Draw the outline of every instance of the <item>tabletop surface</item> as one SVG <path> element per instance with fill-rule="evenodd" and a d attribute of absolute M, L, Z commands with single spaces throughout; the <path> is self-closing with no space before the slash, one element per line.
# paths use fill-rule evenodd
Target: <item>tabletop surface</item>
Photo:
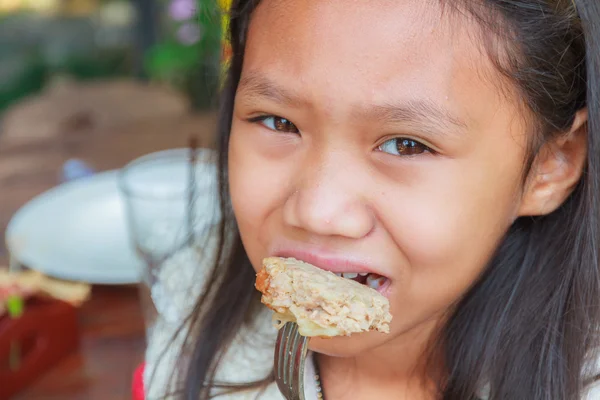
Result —
<path fill-rule="evenodd" d="M 200 146 L 210 147 L 215 124 L 214 114 L 202 114 L 173 118 L 148 119 L 105 130 L 84 126 L 80 129 L 52 137 L 37 138 L 26 131 L 16 141 L 14 132 L 4 141 L 0 130 L 0 228 L 3 235 L 11 217 L 21 206 L 34 197 L 60 183 L 61 166 L 67 160 L 73 158 L 81 159 L 99 171 L 120 168 L 129 161 L 144 154 L 165 149 L 186 146 L 190 135 L 197 135 Z M 79 350 L 67 357 L 18 396 L 16 400 L 119 400 L 131 399 L 131 380 L 134 369 L 142 361 L 145 343 L 144 328 L 136 286 L 93 286 L 91 299 L 78 310 L 82 337 Z M 8 253 L 5 247 L 3 237 L 0 246 L 0 267 L 8 265 Z"/>

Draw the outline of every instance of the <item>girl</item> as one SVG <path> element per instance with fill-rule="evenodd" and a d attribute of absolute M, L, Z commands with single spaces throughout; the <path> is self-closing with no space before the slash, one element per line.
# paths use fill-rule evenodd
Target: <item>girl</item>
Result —
<path fill-rule="evenodd" d="M 370 283 L 389 298 L 393 320 L 390 334 L 369 333 L 343 338 L 311 340 L 310 367 L 320 370 L 318 382 L 311 373 L 306 376 L 308 391 L 322 391 L 326 399 L 565 400 L 600 397 L 593 389 L 596 378 L 600 295 L 598 255 L 600 240 L 600 3 L 595 0 L 398 0 L 394 1 L 238 0 L 232 3 L 230 29 L 232 56 L 223 97 L 219 143 L 222 222 L 216 264 L 195 307 L 167 349 L 181 355 L 176 361 L 167 356 L 153 363 L 153 372 L 146 375 L 151 391 L 187 399 L 205 399 L 224 392 L 233 398 L 281 398 L 270 375 L 274 335 L 254 287 L 255 273 L 265 256 L 294 257 L 335 272 L 371 272 L 383 277 Z M 170 385 L 157 378 L 175 370 Z"/>

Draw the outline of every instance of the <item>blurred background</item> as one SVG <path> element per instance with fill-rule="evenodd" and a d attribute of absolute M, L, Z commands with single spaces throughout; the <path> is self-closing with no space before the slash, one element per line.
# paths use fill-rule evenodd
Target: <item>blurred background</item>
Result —
<path fill-rule="evenodd" d="M 144 291 L 140 292 L 143 270 L 148 267 L 137 250 L 126 225 L 142 209 L 130 204 L 128 210 L 118 179 L 125 166 L 149 154 L 149 160 L 174 157 L 162 171 L 171 187 L 195 186 L 176 193 L 187 215 L 205 215 L 207 220 L 215 214 L 205 201 L 200 207 L 185 199 L 215 194 L 215 187 L 197 184 L 215 174 L 211 168 L 218 92 L 230 52 L 224 33 L 227 22 L 228 0 L 0 0 L 0 235 L 0 400 L 140 399 L 140 378 L 146 358 L 148 326 L 145 307 Z M 147 178 L 128 183 L 142 191 L 163 184 Z M 166 216 L 144 211 L 144 227 Z M 177 178 L 164 171 L 180 166 Z M 199 265 L 196 249 L 188 264 Z M 185 167 L 191 162 L 201 165 L 196 168 Z"/>
<path fill-rule="evenodd" d="M 0 113 L 22 98 L 38 93 L 49 86 L 67 80 L 87 81 L 100 79 L 137 78 L 172 86 L 186 95 L 196 107 L 204 107 L 205 91 L 214 89 L 202 86 L 208 82 L 199 80 L 216 71 L 205 71 L 197 65 L 202 64 L 208 69 L 217 67 L 221 52 L 221 36 L 222 22 L 215 2 L 198 0 L 0 0 Z"/>

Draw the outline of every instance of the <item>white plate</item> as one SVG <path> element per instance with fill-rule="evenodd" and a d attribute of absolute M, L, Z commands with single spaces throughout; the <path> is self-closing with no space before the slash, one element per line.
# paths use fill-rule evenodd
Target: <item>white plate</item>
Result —
<path fill-rule="evenodd" d="M 126 284 L 138 282 L 142 264 L 130 244 L 125 215 L 125 208 L 118 187 L 118 171 L 109 171 L 61 185 L 37 197 L 20 209 L 10 221 L 6 235 L 6 243 L 11 256 L 21 264 L 54 277 L 100 284 Z"/>

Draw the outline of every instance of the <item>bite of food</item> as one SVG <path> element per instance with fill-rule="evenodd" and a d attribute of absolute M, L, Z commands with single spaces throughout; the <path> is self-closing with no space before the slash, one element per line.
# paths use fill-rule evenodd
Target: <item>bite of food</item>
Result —
<path fill-rule="evenodd" d="M 270 257 L 263 260 L 263 267 L 257 275 L 256 287 L 262 294 L 262 303 L 275 311 L 274 318 L 280 327 L 287 322 L 297 322 L 301 335 L 309 337 L 323 337 L 346 336 L 356 333 L 371 331 L 389 333 L 389 327 L 392 317 L 389 311 L 389 300 L 376 290 L 384 285 L 387 279 L 379 275 L 355 272 L 336 274 L 316 267 L 310 264 L 291 258 Z"/>

